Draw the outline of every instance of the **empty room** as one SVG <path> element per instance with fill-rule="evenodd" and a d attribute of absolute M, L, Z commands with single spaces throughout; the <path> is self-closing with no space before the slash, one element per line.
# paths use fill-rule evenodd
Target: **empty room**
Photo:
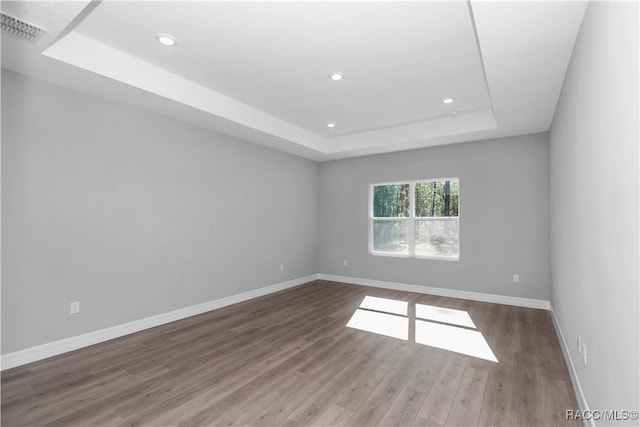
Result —
<path fill-rule="evenodd" d="M 584 426 L 637 425 L 640 403 L 639 8 L 638 1 L 140 1 L 1 1 L 1 426 Z"/>

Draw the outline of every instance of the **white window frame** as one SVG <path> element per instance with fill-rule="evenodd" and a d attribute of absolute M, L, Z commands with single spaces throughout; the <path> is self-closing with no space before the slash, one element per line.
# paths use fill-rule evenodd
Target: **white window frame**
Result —
<path fill-rule="evenodd" d="M 460 191 L 460 178 L 456 177 L 449 177 L 445 178 L 439 178 L 376 183 L 369 185 L 368 211 L 369 224 L 368 235 L 368 251 L 370 255 L 378 256 L 405 258 L 428 259 L 450 261 L 459 261 L 461 250 L 460 227 L 461 196 Z M 415 229 L 416 221 L 423 220 L 449 220 L 453 218 L 457 218 L 458 224 L 458 254 L 456 257 L 448 256 L 426 255 L 419 255 L 415 253 Z M 446 181 L 450 181 L 454 180 L 458 182 L 458 217 L 416 217 L 415 208 L 415 188 L 416 184 Z M 409 217 L 386 217 L 374 218 L 373 213 L 373 207 L 374 187 L 380 186 L 401 185 L 406 185 L 407 183 L 410 187 L 409 204 Z M 374 230 L 374 221 L 386 221 L 406 221 L 408 225 L 407 238 L 408 250 L 407 254 L 378 251 L 374 251 L 374 238 L 373 234 Z"/>

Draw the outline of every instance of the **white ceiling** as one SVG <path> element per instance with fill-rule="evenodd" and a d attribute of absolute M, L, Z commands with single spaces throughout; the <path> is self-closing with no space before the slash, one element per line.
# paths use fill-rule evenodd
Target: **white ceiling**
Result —
<path fill-rule="evenodd" d="M 544 131 L 549 129 L 579 25 L 587 3 L 581 2 L 302 2 L 21 2 L 2 2 L 2 11 L 48 29 L 48 35 L 36 45 L 2 34 L 2 67 L 96 95 L 145 108 L 201 126 L 309 158 L 323 160 Z M 158 44 L 155 34 L 168 33 L 176 37 L 178 44 L 171 48 Z M 329 72 L 342 71 L 343 81 L 330 81 Z M 454 104 L 442 104 L 445 97 L 455 97 Z M 334 129 L 327 128 L 327 122 L 337 123 Z"/>

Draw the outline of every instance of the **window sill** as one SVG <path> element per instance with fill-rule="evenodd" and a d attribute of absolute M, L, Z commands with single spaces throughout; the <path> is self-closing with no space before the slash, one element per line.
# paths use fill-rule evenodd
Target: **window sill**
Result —
<path fill-rule="evenodd" d="M 381 252 L 370 251 L 369 254 L 373 256 L 385 257 L 398 258 L 409 258 L 429 260 L 454 261 L 455 262 L 460 261 L 460 257 L 431 256 L 418 255 L 400 254 Z"/>

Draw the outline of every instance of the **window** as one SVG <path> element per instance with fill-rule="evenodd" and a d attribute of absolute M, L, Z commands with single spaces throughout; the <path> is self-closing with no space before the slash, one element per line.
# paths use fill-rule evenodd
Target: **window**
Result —
<path fill-rule="evenodd" d="M 454 260 L 459 260 L 459 181 L 456 177 L 435 180 L 382 184 L 372 184 L 370 191 L 370 218 L 369 251 L 375 255 L 397 256 Z"/>

